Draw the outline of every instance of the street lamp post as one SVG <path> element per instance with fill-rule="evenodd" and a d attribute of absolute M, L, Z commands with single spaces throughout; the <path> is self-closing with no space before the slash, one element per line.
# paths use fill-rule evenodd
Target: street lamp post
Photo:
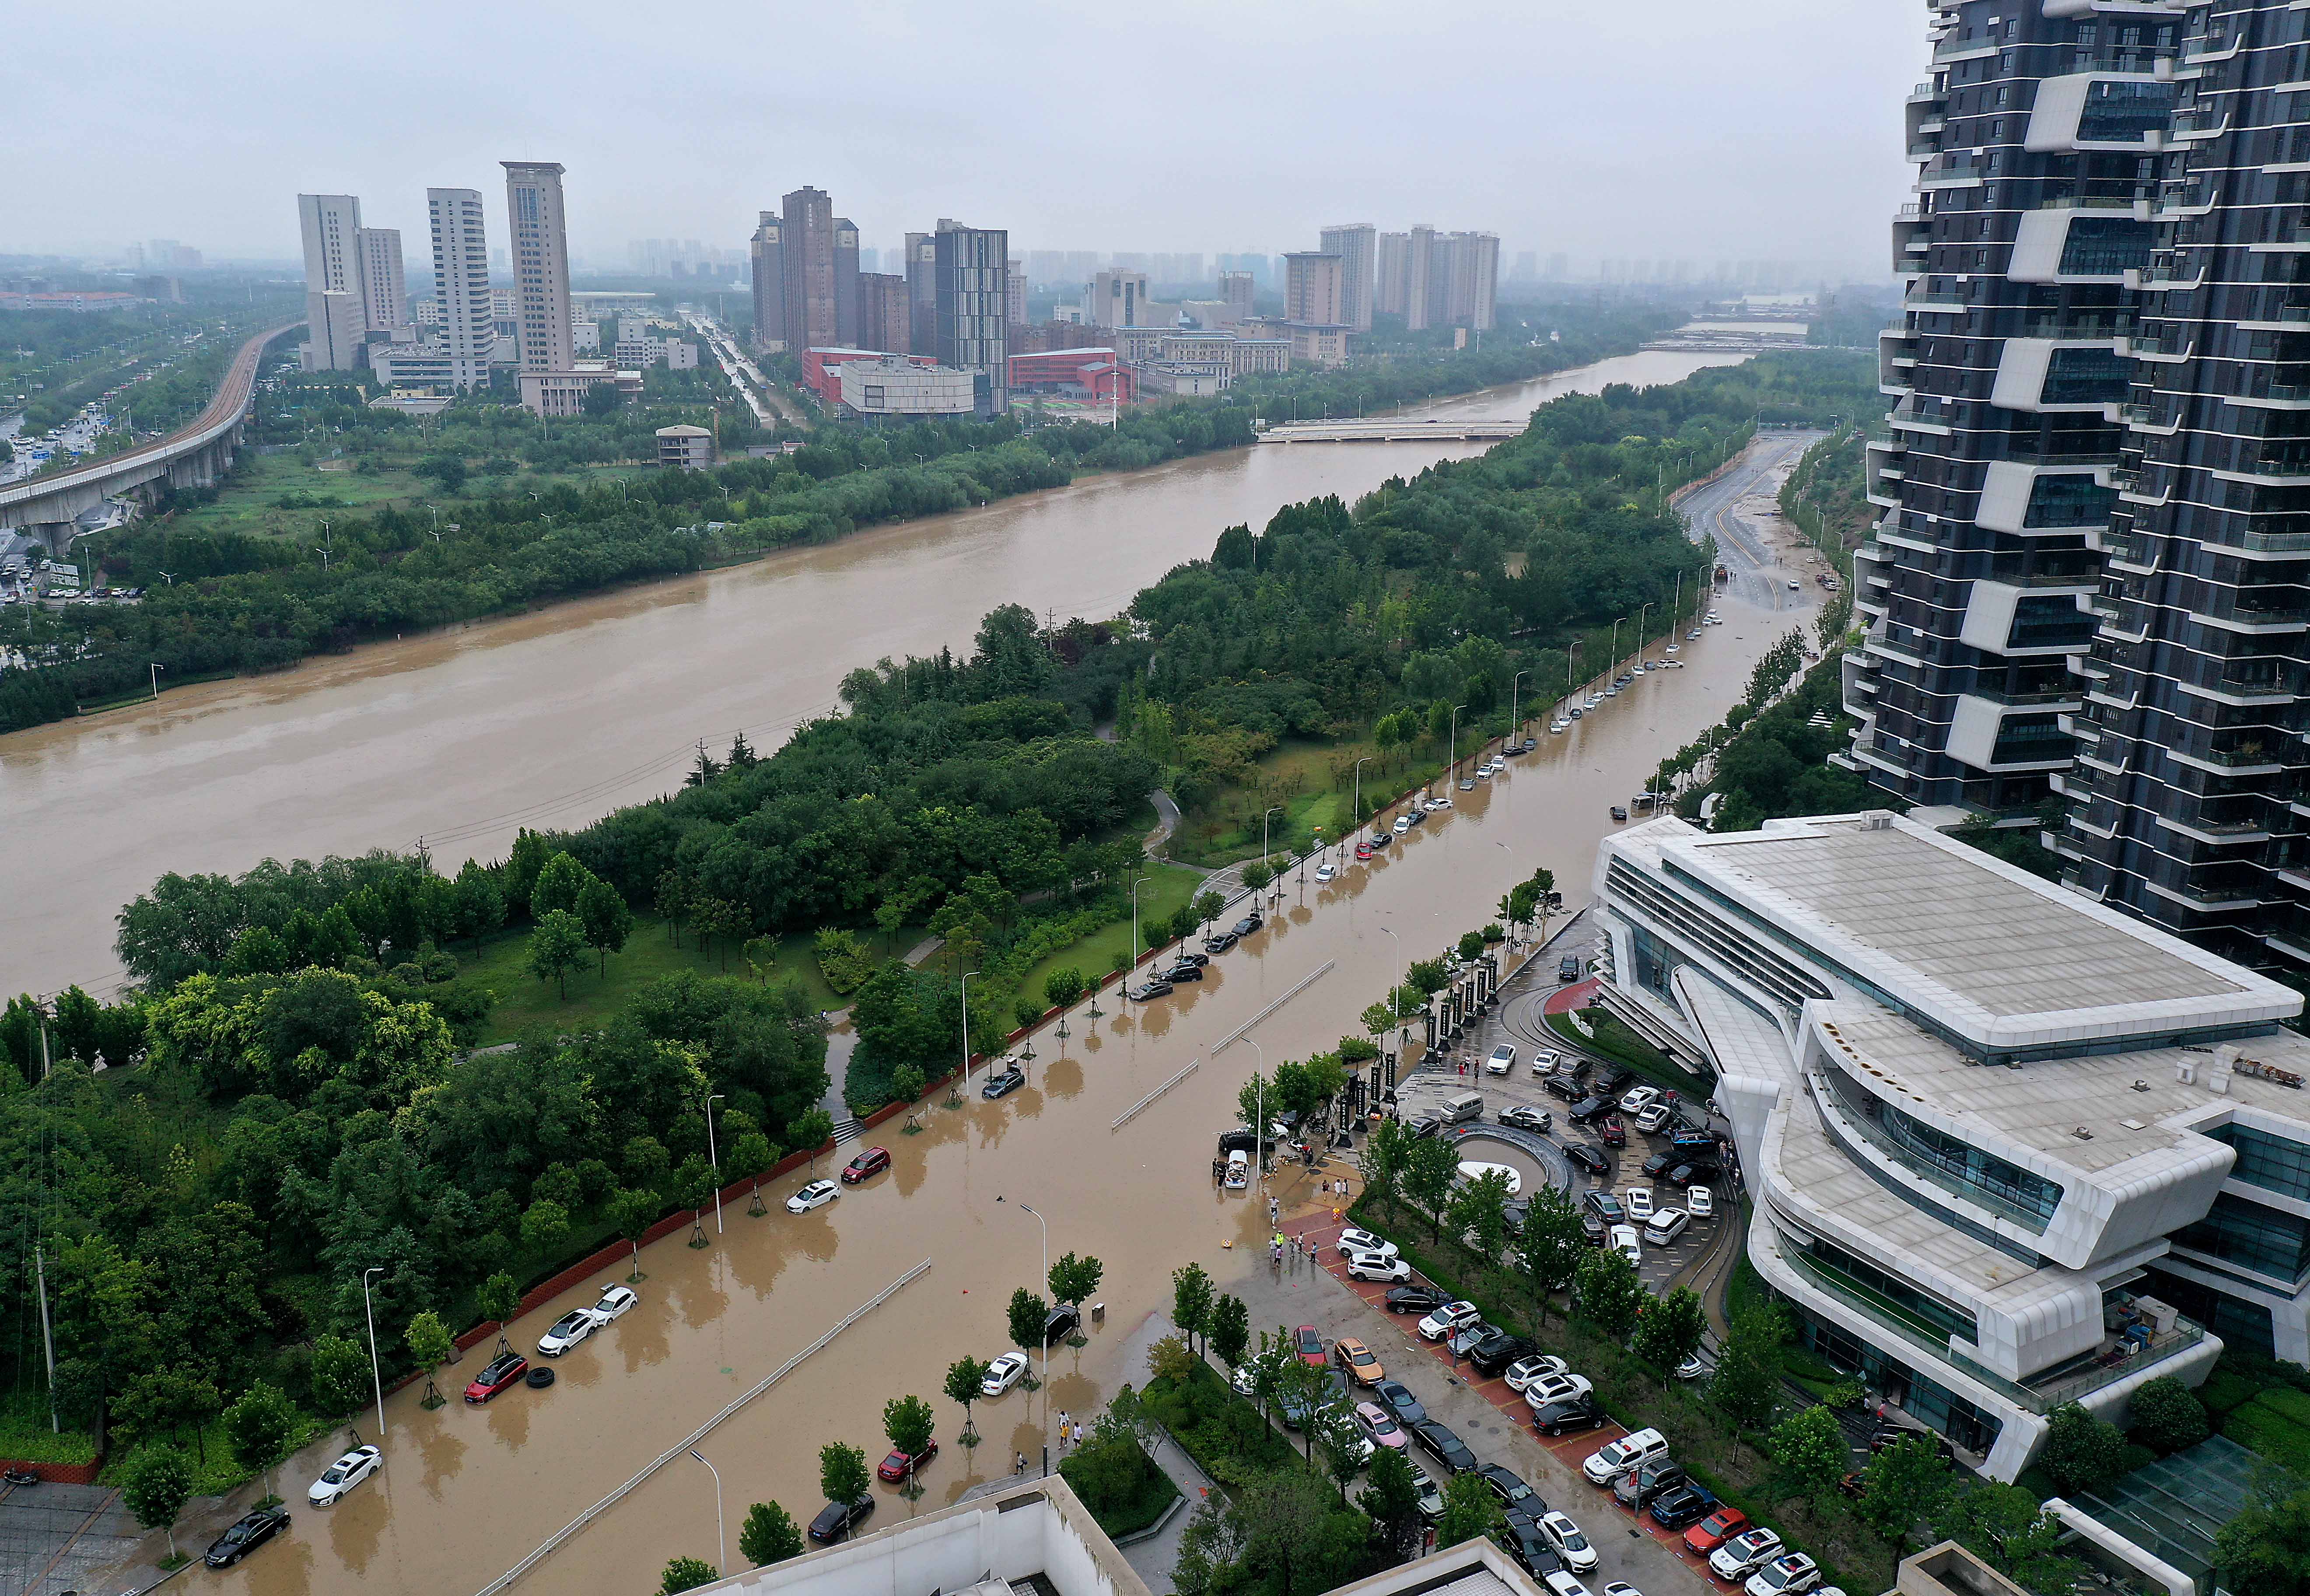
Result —
<path fill-rule="evenodd" d="M 1368 761 L 1374 756 L 1364 756 L 1355 762 L 1354 827 L 1359 828 L 1363 819 L 1360 809 L 1360 768 L 1362 764 Z"/>
<path fill-rule="evenodd" d="M 152 684 L 152 698 L 157 702 L 157 672 L 163 667 L 153 662 L 150 665 Z"/>
<path fill-rule="evenodd" d="M 1049 1392 L 1048 1366 L 1049 1340 L 1046 1324 L 1043 1340 L 1043 1447 L 1045 1468 L 1047 1472 L 1048 1450 Z M 1043 1239 L 1041 1252 L 1043 1264 L 1042 1283 L 1048 1287 L 1047 1225 L 1043 1215 L 1024 1202 L 1016 1206 L 1020 1211 L 1037 1218 Z M 1006 1199 L 998 1193 L 996 1203 L 1003 1203 Z"/>
<path fill-rule="evenodd" d="M 1616 680 L 1618 675 L 1617 634 L 1620 626 L 1626 618 L 1618 618 L 1612 624 L 1611 642 L 1608 665 L 1607 675 Z"/>
<path fill-rule="evenodd" d="M 693 1447 L 688 1449 L 689 1454 L 707 1467 L 714 1480 L 717 1522 L 717 1573 L 726 1573 L 726 1548 L 722 1490 L 717 1470 Z"/>
<path fill-rule="evenodd" d="M 1272 813 L 1284 811 L 1285 805 L 1272 805 L 1263 811 L 1263 847 L 1261 863 L 1265 869 L 1267 860 L 1271 857 L 1269 820 Z"/>
<path fill-rule="evenodd" d="M 381 1265 L 365 1269 L 362 1277 L 364 1305 L 372 1362 L 372 1372 L 378 1408 L 380 1447 L 386 1439 L 386 1428 L 382 1398 L 381 1377 L 377 1350 L 373 1312 L 369 1292 L 369 1276 L 385 1271 Z"/>
<path fill-rule="evenodd" d="M 1246 1035 L 1242 1039 L 1254 1047 L 1258 1061 L 1255 1076 L 1255 1123 L 1253 1127 L 1263 1186 L 1266 1172 L 1266 1140 L 1264 1110 L 1264 1050 L 1256 1041 Z"/>
<path fill-rule="evenodd" d="M 1466 707 L 1465 704 L 1453 707 L 1451 720 L 1450 736 L 1447 744 L 1447 781 L 1456 775 L 1456 717 L 1461 709 Z"/>
<path fill-rule="evenodd" d="M 1132 951 L 1133 970 L 1138 963 L 1140 951 L 1140 931 L 1138 894 L 1140 889 L 1152 879 L 1143 876 L 1133 882 L 1132 894 L 1133 931 Z M 1129 992 L 1126 986 L 1126 998 Z"/>
<path fill-rule="evenodd" d="M 970 1055 L 968 1004 L 968 982 L 969 976 L 980 972 L 966 972 L 961 978 L 961 1061 L 964 1088 L 967 1091 L 968 1084 L 968 1062 Z"/>
<path fill-rule="evenodd" d="M 1519 670 L 1512 680 L 1512 725 L 1518 742 L 1522 742 L 1522 724 L 1520 716 L 1520 683 L 1523 676 L 1530 672 Z"/>
<path fill-rule="evenodd" d="M 1637 662 L 1640 666 L 1644 662 L 1644 652 L 1646 646 L 1643 629 L 1643 620 L 1650 606 L 1649 600 L 1640 607 L 1636 634 L 1636 642 L 1635 646 Z"/>
<path fill-rule="evenodd" d="M 712 1103 L 722 1099 L 724 1094 L 708 1094 L 705 1113 L 709 1139 L 709 1160 L 715 1173 L 716 1200 L 717 1221 L 716 1235 L 724 1234 L 721 1193 L 722 1184 L 719 1179 L 718 1158 L 714 1126 Z"/>

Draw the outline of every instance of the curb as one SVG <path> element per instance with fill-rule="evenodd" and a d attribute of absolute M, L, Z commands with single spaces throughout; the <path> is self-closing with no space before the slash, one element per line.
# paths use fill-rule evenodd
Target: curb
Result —
<path fill-rule="evenodd" d="M 1139 1531 L 1125 1536 L 1114 1538 L 1112 1543 L 1119 1548 L 1141 1543 L 1159 1536 L 1177 1515 L 1186 1507 L 1188 1502 L 1184 1492 L 1176 1494 L 1170 1504 L 1153 1523 Z"/>

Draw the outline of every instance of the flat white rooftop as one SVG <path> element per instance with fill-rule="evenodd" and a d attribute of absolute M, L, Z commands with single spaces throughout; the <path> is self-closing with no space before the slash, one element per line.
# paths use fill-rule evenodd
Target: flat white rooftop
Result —
<path fill-rule="evenodd" d="M 1887 815 L 1773 822 L 1763 831 L 1706 837 L 1685 828 L 1659 840 L 1659 856 L 1746 908 L 1755 920 L 1795 939 L 1864 981 L 1989 1047 L 2018 1047 L 2281 1019 L 2301 1008 L 2298 993 L 1907 820 Z"/>

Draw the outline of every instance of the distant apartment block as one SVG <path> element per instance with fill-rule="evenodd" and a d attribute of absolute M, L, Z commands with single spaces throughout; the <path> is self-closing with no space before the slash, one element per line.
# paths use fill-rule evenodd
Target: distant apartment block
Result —
<path fill-rule="evenodd" d="M 836 304 L 834 221 L 830 196 L 823 190 L 804 186 L 784 195 L 780 235 L 784 254 L 785 336 L 789 349 L 838 345 Z"/>
<path fill-rule="evenodd" d="M 573 366 L 567 239 L 561 178 L 565 169 L 557 162 L 504 161 L 511 230 L 519 358 L 523 372 L 565 371 Z"/>
<path fill-rule="evenodd" d="M 713 434 L 706 428 L 685 424 L 665 427 L 656 430 L 659 464 L 663 467 L 680 469 L 708 469 L 715 464 Z"/>
<path fill-rule="evenodd" d="M 781 240 L 781 213 L 766 210 L 759 212 L 758 228 L 750 240 L 751 287 L 754 325 L 753 343 L 759 352 L 770 353 L 782 352 L 786 347 L 785 253 Z"/>
<path fill-rule="evenodd" d="M 912 319 L 908 286 L 905 276 L 878 273 L 861 273 L 857 279 L 859 346 L 904 354 L 910 352 Z"/>
<path fill-rule="evenodd" d="M 1255 281 L 1252 273 L 1242 271 L 1222 271 L 1219 278 L 1219 295 L 1229 308 L 1232 319 L 1238 322 L 1255 315 Z"/>
<path fill-rule="evenodd" d="M 306 280 L 308 336 L 300 350 L 300 363 L 307 371 L 351 371 L 358 367 L 369 320 L 361 296 L 358 239 L 360 229 L 359 199 L 350 195 L 300 195 L 298 204 Z"/>
<path fill-rule="evenodd" d="M 836 311 L 835 342 L 844 344 L 862 343 L 858 323 L 859 230 L 848 218 L 836 217 L 832 222 L 832 281 Z"/>
<path fill-rule="evenodd" d="M 1323 229 L 1318 238 L 1321 253 L 1338 256 L 1342 262 L 1339 315 L 1326 319 L 1343 322 L 1356 331 L 1368 331 L 1372 325 L 1376 279 L 1376 228 L 1370 223 L 1355 223 Z"/>
<path fill-rule="evenodd" d="M 1345 263 L 1340 255 L 1318 252 L 1304 252 L 1286 255 L 1284 318 L 1288 322 L 1326 325 L 1345 325 Z"/>

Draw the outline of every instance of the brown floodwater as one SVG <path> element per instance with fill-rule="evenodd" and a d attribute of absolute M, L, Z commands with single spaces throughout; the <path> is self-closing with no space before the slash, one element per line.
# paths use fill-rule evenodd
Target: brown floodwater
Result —
<path fill-rule="evenodd" d="M 0 872 L 0 990 L 51 992 L 74 982 L 102 992 L 118 985 L 113 915 L 165 871 L 241 872 L 259 861 L 426 845 L 442 867 L 504 854 L 518 827 L 572 827 L 677 785 L 699 738 L 718 752 L 740 729 L 759 747 L 774 746 L 800 721 L 834 708 L 840 677 L 879 658 L 968 646 L 985 612 L 1012 601 L 1058 616 L 1107 617 L 1178 562 L 1207 556 L 1220 528 L 1239 521 L 1259 525 L 1281 506 L 1329 492 L 1350 498 L 1481 444 L 1267 445 L 1193 458 L 855 535 L 840 542 L 316 659 L 280 674 L 190 686 L 146 705 L 0 737 L 0 805 L 47 840 L 11 849 Z M 1664 382 L 1744 358 L 1644 352 L 1405 412 L 1516 417 L 1564 393 Z"/>
<path fill-rule="evenodd" d="M 804 1171 L 764 1188 L 771 1211 L 756 1219 L 734 1203 L 711 1245 L 693 1252 L 679 1234 L 643 1252 L 640 1307 L 560 1360 L 550 1391 L 512 1390 L 481 1410 L 455 1400 L 490 1349 L 476 1349 L 444 1381 L 451 1403 L 425 1413 L 412 1387 L 388 1399 L 387 1466 L 335 1509 L 306 1509 L 300 1496 L 328 1453 L 310 1448 L 281 1472 L 297 1517 L 289 1536 L 227 1574 L 189 1569 L 185 1588 L 287 1596 L 369 1591 L 473 1592 L 917 1262 L 931 1268 L 699 1444 L 721 1475 L 734 1570 L 738 1525 L 751 1502 L 777 1500 L 802 1522 L 819 1510 L 818 1447 L 842 1439 L 881 1459 L 882 1402 L 912 1392 L 933 1402 L 942 1453 L 925 1471 L 923 1509 L 944 1505 L 1024 1453 L 1038 1459 L 1046 1427 L 1062 1408 L 1088 1419 L 1125 1377 L 1123 1348 L 1149 1313 L 1168 1307 L 1171 1270 L 1198 1260 L 1227 1290 L 1266 1268 L 1264 1193 L 1223 1194 L 1209 1178 L 1213 1134 L 1232 1123 L 1237 1089 L 1252 1068 L 1330 1048 L 1405 966 L 1486 920 L 1511 882 L 1548 866 L 1573 906 L 1585 902 L 1596 841 L 1661 757 L 1724 716 L 1766 646 L 1809 614 L 1793 598 L 1774 612 L 1724 600 L 1725 624 L 1683 646 L 1689 669 L 1652 673 L 1562 736 L 1533 724 L 1541 747 L 1375 859 L 1321 888 L 1291 876 L 1269 925 L 1170 998 L 1088 1022 L 1078 1010 L 1068 1041 L 1038 1034 L 1029 1087 L 1000 1102 L 925 1109 L 919 1135 L 893 1122 L 874 1133 L 894 1167 L 804 1217 L 783 1210 Z M 707 1470 L 682 1457 L 543 1562 L 516 1589 L 547 1596 L 649 1589 L 671 1556 L 715 1557 L 716 1498 Z M 1048 1253 L 1085 1253 L 1104 1260 L 1106 1319 L 1082 1349 L 1055 1349 L 1047 1386 L 978 1404 L 977 1453 L 955 1444 L 961 1413 L 938 1392 L 951 1360 L 1006 1350 L 1005 1303 L 1014 1287 L 1039 1287 L 1045 1236 L 1023 1203 L 1046 1219 Z M 556 1315 L 593 1297 L 589 1284 L 512 1327 L 525 1352 Z M 1201 1066 L 1119 1130 L 1110 1123 L 1157 1085 L 1197 1059 Z M 1331 967 L 1223 1052 L 1213 1046 L 1330 960 Z M 900 1522 L 911 1510 L 891 1488 L 879 1486 L 872 1529 Z M 1305 1174 L 1273 1177 L 1287 1206 L 1315 1200 Z"/>

